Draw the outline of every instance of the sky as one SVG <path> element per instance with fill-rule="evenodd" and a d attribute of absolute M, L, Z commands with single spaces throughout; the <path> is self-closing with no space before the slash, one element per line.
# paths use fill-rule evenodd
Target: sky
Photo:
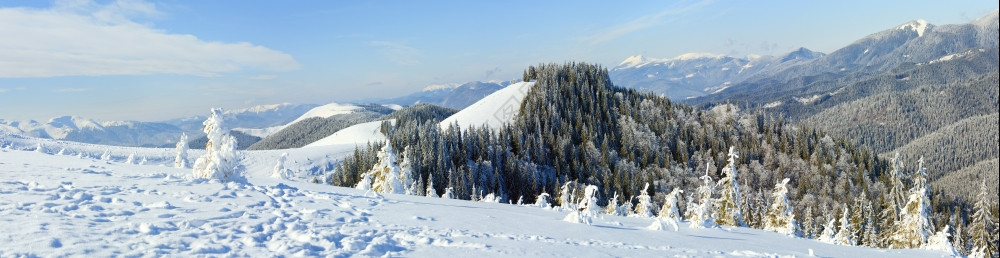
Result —
<path fill-rule="evenodd" d="M 241 108 L 274 103 L 318 104 L 352 102 L 406 95 L 432 85 L 517 79 L 529 64 L 572 61 L 596 63 L 611 68 L 633 54 L 663 59 L 693 52 L 732 55 L 779 55 L 801 47 L 829 53 L 867 35 L 920 18 L 936 25 L 966 23 L 999 8 L 996 1 L 631 1 L 446 1 L 300 1 L 62 0 L 58 1 L 6 0 L 0 4 L 0 120 L 44 120 L 69 114 L 93 119 L 155 121 L 206 114 L 211 107 Z"/>

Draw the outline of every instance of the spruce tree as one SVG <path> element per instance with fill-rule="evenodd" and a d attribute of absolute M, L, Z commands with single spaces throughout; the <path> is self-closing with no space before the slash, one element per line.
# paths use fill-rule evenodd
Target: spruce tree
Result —
<path fill-rule="evenodd" d="M 852 246 L 857 244 L 855 243 L 856 236 L 851 225 L 849 211 L 851 210 L 845 205 L 840 219 L 839 220 L 840 224 L 840 228 L 834 236 L 833 242 L 836 244 Z"/>
<path fill-rule="evenodd" d="M 990 205 L 987 193 L 986 179 L 984 176 L 980 189 L 977 202 L 974 204 L 973 213 L 969 227 L 969 240 L 972 250 L 969 257 L 998 257 L 997 246 L 993 235 L 997 232 L 993 221 L 989 213 Z"/>
<path fill-rule="evenodd" d="M 900 212 L 900 219 L 897 223 L 890 245 L 891 248 L 918 248 L 926 244 L 928 239 L 933 233 L 933 227 L 930 222 L 930 212 L 931 210 L 926 181 L 924 179 L 925 173 L 922 158 L 919 163 L 918 171 L 915 175 L 914 180 L 914 186 L 910 191 L 905 205 Z"/>
<path fill-rule="evenodd" d="M 213 108 L 209 117 L 203 123 L 203 131 L 206 133 L 208 140 L 205 153 L 196 160 L 192 168 L 194 176 L 200 178 L 218 179 L 224 181 L 232 180 L 238 177 L 239 167 L 236 149 L 237 143 L 235 138 L 231 135 L 229 130 L 224 126 L 223 110 Z"/>
<path fill-rule="evenodd" d="M 712 214 L 713 206 L 715 202 L 713 198 L 715 184 L 712 179 L 708 174 L 708 169 L 706 169 L 706 173 L 701 177 L 703 184 L 697 190 L 699 200 L 697 204 L 692 200 L 689 200 L 688 215 L 688 219 L 690 222 L 690 227 L 697 228 L 707 228 L 716 226 L 713 215 Z"/>
<path fill-rule="evenodd" d="M 650 218 L 654 217 L 653 211 L 654 207 L 651 198 L 647 193 L 649 186 L 647 182 L 641 192 L 640 190 L 640 195 L 636 197 L 639 203 L 635 206 L 635 210 L 634 214 L 639 217 Z"/>

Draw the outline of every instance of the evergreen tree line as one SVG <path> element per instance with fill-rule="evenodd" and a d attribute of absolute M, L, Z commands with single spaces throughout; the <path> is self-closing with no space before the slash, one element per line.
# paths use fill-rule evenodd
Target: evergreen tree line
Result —
<path fill-rule="evenodd" d="M 389 152 L 402 154 L 399 163 L 406 163 L 410 174 L 401 176 L 414 180 L 410 192 L 436 196 L 442 194 L 473 200 L 488 194 L 503 202 L 546 202 L 566 208 L 589 193 L 595 204 L 611 210 L 656 214 L 654 207 L 672 199 L 666 193 L 685 192 L 688 198 L 673 198 L 681 214 L 708 209 L 704 200 L 726 200 L 716 203 L 726 209 L 720 224 L 763 228 L 777 220 L 768 219 L 768 206 L 784 206 L 795 219 L 793 234 L 817 239 L 829 227 L 821 224 L 839 216 L 856 221 L 828 223 L 848 232 L 865 233 L 852 239 L 858 244 L 883 247 L 916 247 L 893 242 L 903 221 L 911 185 L 926 185 L 913 175 L 924 173 L 891 166 L 868 149 L 801 124 L 788 124 L 782 118 L 759 112 L 753 113 L 741 112 L 733 105 L 719 105 L 709 110 L 698 110 L 649 93 L 614 87 L 603 67 L 581 63 L 532 65 L 525 72 L 524 79 L 537 82 L 521 103 L 514 121 L 497 129 L 473 127 L 462 130 L 457 125 L 439 126 L 436 119 L 399 121 L 394 125 L 384 122 L 382 130 L 388 138 Z M 328 181 L 334 185 L 353 187 L 369 180 L 377 165 L 386 166 L 377 153 L 386 145 L 379 143 L 360 148 L 336 167 Z M 941 211 L 961 209 L 959 224 L 967 225 L 971 210 L 966 203 L 946 200 L 924 187 L 926 203 L 928 233 L 942 230 L 950 214 Z M 782 191 L 787 192 L 787 205 L 776 205 L 772 189 L 787 178 Z M 718 195 L 704 188 L 719 180 L 723 190 Z M 551 201 L 535 197 L 556 195 Z M 996 226 L 989 226 L 988 231 L 996 236 Z M 585 188 L 596 187 L 593 193 Z"/>

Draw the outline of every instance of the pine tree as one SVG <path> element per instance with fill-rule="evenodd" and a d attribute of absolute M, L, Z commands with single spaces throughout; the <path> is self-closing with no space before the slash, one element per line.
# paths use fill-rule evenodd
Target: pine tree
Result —
<path fill-rule="evenodd" d="M 174 165 L 175 168 L 188 168 L 189 164 L 188 163 L 188 155 L 187 153 L 189 148 L 187 142 L 187 137 L 186 133 L 182 133 L 180 139 L 176 145 L 176 149 L 177 153 L 175 158 Z"/>
<path fill-rule="evenodd" d="M 628 215 L 626 214 L 622 214 L 618 211 L 620 211 L 618 201 L 619 196 L 616 191 L 613 196 L 609 201 L 604 213 L 608 215 L 623 216 Z"/>
<path fill-rule="evenodd" d="M 646 183 L 644 188 L 640 193 L 640 195 L 636 197 L 639 203 L 636 205 L 634 215 L 645 218 L 650 218 L 654 217 L 653 210 L 654 209 L 651 198 L 647 193 L 649 185 L 650 184 Z"/>
<path fill-rule="evenodd" d="M 952 234 L 952 243 L 956 250 L 959 255 L 968 255 L 968 250 L 966 244 L 964 230 L 963 231 L 965 222 L 962 218 L 960 208 L 954 208 L 954 211 L 950 222 L 955 228 L 954 234 Z"/>
<path fill-rule="evenodd" d="M 810 205 L 806 207 L 805 214 L 803 221 L 803 237 L 809 239 L 816 238 L 816 233 L 815 224 L 813 212 L 813 207 Z"/>
<path fill-rule="evenodd" d="M 542 208 L 549 208 L 550 206 L 550 201 L 551 197 L 548 193 L 542 192 L 544 193 L 539 194 L 536 198 L 535 206 Z"/>
<path fill-rule="evenodd" d="M 717 206 L 715 212 L 715 220 L 718 225 L 731 226 L 745 226 L 741 212 L 740 201 L 740 194 L 739 183 L 737 179 L 736 158 L 739 157 L 734 147 L 730 147 L 728 154 L 728 165 L 722 171 L 724 177 L 718 182 L 720 196 L 717 202 Z"/>
<path fill-rule="evenodd" d="M 455 198 L 452 187 L 448 187 L 445 189 L 445 193 L 441 196 L 441 198 L 448 199 L 453 199 Z"/>
<path fill-rule="evenodd" d="M 989 213 L 990 205 L 987 193 L 986 178 L 985 176 L 981 184 L 980 192 L 978 196 L 978 201 L 974 204 L 973 213 L 969 227 L 969 240 L 973 250 L 970 253 L 970 257 L 998 257 L 997 245 L 992 234 L 995 234 L 996 230 L 994 223 Z"/>
<path fill-rule="evenodd" d="M 833 242 L 836 244 L 852 246 L 857 244 L 855 243 L 856 236 L 851 225 L 849 211 L 845 204 L 841 218 L 839 220 L 840 224 L 840 228 L 834 236 Z"/>
<path fill-rule="evenodd" d="M 205 154 L 198 158 L 193 165 L 193 173 L 195 177 L 204 178 L 216 179 L 224 181 L 229 181 L 237 178 L 239 165 L 236 150 L 237 142 L 224 125 L 222 109 L 211 109 L 211 115 L 203 123 L 203 131 L 206 133 L 208 140 Z"/>
<path fill-rule="evenodd" d="M 774 199 L 764 218 L 764 229 L 787 235 L 795 235 L 798 230 L 796 229 L 797 224 L 794 218 L 794 212 L 788 201 L 787 194 L 787 188 L 786 186 L 790 179 L 788 178 L 784 178 L 781 183 L 776 184 L 772 195 Z"/>
<path fill-rule="evenodd" d="M 957 256 L 958 254 L 955 248 L 953 247 L 951 242 L 949 241 L 950 233 L 948 233 L 950 228 L 947 224 L 942 229 L 928 238 L 928 242 L 921 248 L 931 250 L 942 251 L 952 256 Z"/>

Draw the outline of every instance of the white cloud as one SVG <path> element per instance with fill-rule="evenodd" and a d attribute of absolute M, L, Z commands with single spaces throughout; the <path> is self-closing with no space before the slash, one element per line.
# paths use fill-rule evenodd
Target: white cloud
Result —
<path fill-rule="evenodd" d="M 598 44 L 614 40 L 620 37 L 642 29 L 662 23 L 664 18 L 673 15 L 677 15 L 692 11 L 710 3 L 712 0 L 706 0 L 683 6 L 676 6 L 663 10 L 659 12 L 639 17 L 629 22 L 611 27 L 594 34 L 580 38 L 583 41 L 588 42 L 592 45 Z"/>
<path fill-rule="evenodd" d="M 415 65 L 420 63 L 418 59 L 422 54 L 419 50 L 401 43 L 386 41 L 370 41 L 369 45 L 377 47 L 376 52 L 383 57 L 400 65 Z"/>
<path fill-rule="evenodd" d="M 91 1 L 62 1 L 48 9 L 16 8 L 0 8 L 0 35 L 4 35 L 0 43 L 0 78 L 72 76 L 167 74 L 206 76 L 217 76 L 221 73 L 250 69 L 281 71 L 297 69 L 299 65 L 290 55 L 246 42 L 230 43 L 203 41 L 192 35 L 168 33 L 134 21 L 135 19 L 160 15 L 153 4 L 135 0 L 119 0 L 105 5 L 97 4 Z"/>
<path fill-rule="evenodd" d="M 8 91 L 7 89 L 0 88 L 0 93 L 4 93 Z"/>

